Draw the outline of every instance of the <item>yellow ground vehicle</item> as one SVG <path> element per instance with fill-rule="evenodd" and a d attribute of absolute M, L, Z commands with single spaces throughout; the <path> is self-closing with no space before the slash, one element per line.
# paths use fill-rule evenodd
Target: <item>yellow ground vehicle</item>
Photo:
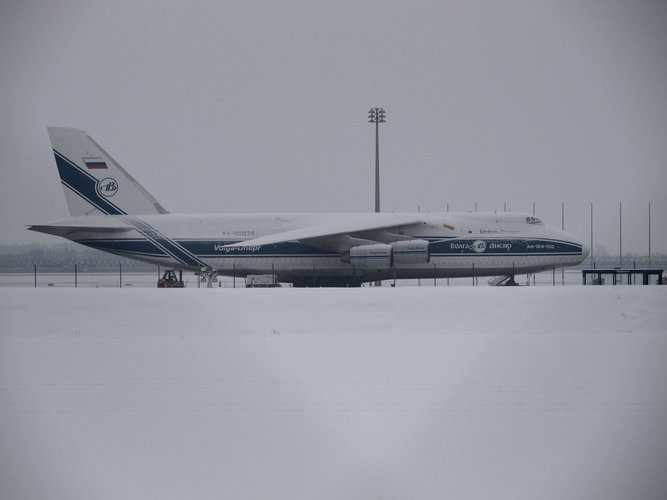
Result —
<path fill-rule="evenodd" d="M 184 288 L 184 283 L 182 280 L 182 272 L 180 269 L 178 272 L 178 278 L 175 270 L 166 270 L 161 278 L 158 280 L 157 285 L 158 288 Z"/>

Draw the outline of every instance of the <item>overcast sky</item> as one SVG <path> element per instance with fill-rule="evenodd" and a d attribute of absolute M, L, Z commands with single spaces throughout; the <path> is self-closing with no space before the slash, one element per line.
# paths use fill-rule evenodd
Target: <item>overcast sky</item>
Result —
<path fill-rule="evenodd" d="M 68 216 L 46 129 L 47 125 L 83 128 L 172 212 L 297 212 L 373 210 L 374 129 L 366 117 L 369 107 L 384 106 L 388 121 L 380 129 L 382 211 L 432 211 L 477 209 L 533 211 L 555 226 L 561 225 L 561 202 L 565 202 L 565 228 L 589 243 L 591 201 L 595 209 L 595 245 L 603 243 L 611 254 L 618 252 L 619 201 L 623 203 L 623 250 L 646 253 L 648 246 L 648 202 L 652 203 L 653 251 L 667 252 L 667 5 L 660 1 L 587 1 L 281 2 L 59 1 L 8 0 L 0 3 L 0 172 L 0 243 L 55 242 L 59 239 L 26 231 L 23 226 Z"/>

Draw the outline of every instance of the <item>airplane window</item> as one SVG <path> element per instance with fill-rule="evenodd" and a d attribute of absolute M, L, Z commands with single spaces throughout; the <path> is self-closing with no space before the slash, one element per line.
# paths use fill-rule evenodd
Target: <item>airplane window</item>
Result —
<path fill-rule="evenodd" d="M 528 216 L 527 218 L 526 216 L 526 223 L 529 224 L 541 224 L 543 223 L 541 219 L 537 217 L 532 216 Z"/>

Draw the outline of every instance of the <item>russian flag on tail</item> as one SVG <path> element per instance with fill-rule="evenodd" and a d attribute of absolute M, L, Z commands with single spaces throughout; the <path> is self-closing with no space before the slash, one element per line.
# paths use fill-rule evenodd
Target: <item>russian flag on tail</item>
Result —
<path fill-rule="evenodd" d="M 85 158 L 83 159 L 88 169 L 106 169 L 108 168 L 105 162 L 100 158 Z"/>

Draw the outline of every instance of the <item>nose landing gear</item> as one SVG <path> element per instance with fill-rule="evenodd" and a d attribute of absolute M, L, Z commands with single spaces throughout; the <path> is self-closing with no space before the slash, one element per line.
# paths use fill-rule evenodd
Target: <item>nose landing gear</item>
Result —
<path fill-rule="evenodd" d="M 495 277 L 488 281 L 489 286 L 520 286 L 516 282 L 513 275 L 505 275 L 503 276 L 499 276 Z"/>

